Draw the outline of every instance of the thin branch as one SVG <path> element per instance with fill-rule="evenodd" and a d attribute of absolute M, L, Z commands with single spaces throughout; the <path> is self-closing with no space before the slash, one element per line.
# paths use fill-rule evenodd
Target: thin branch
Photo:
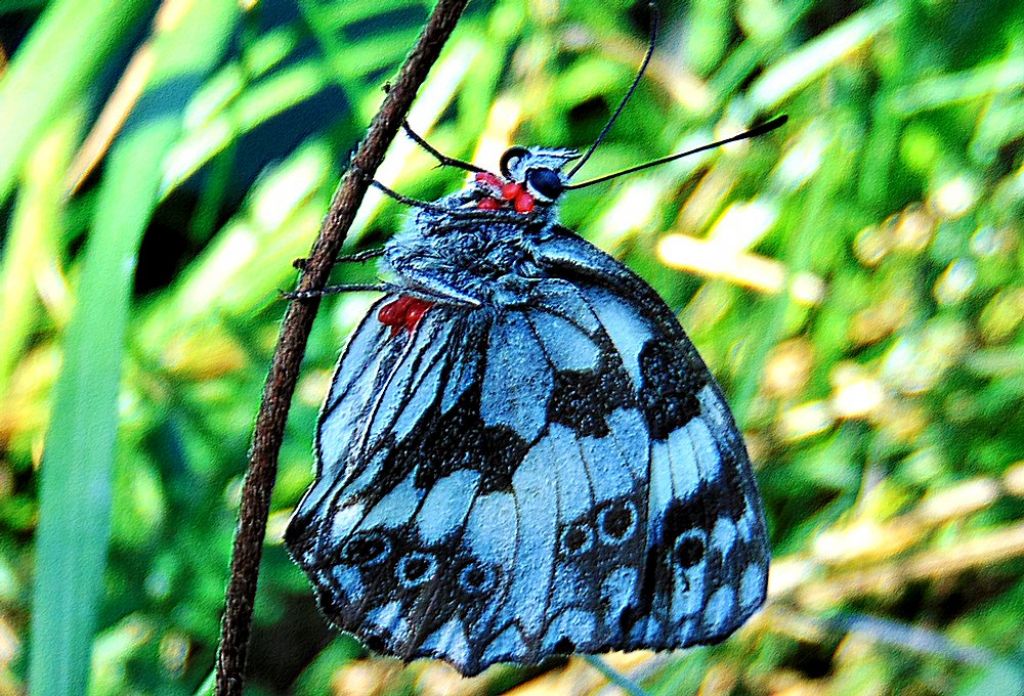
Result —
<path fill-rule="evenodd" d="M 307 341 L 319 303 L 317 299 L 290 302 L 285 314 L 256 422 L 248 469 L 242 491 L 239 523 L 236 534 L 217 659 L 216 693 L 220 696 L 241 696 L 243 686 L 253 607 L 272 489 L 287 416 Z M 358 149 L 336 192 L 320 233 L 314 243 L 297 289 L 299 293 L 315 291 L 324 287 L 360 204 L 391 142 L 398 132 L 419 87 L 442 49 L 469 0 L 438 0 L 437 5 Z"/>

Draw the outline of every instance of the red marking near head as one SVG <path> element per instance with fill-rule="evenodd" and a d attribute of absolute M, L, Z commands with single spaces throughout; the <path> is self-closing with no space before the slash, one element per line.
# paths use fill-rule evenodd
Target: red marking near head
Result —
<path fill-rule="evenodd" d="M 481 210 L 499 210 L 510 205 L 518 212 L 524 214 L 532 212 L 535 206 L 535 199 L 526 190 L 523 184 L 514 181 L 509 182 L 498 176 L 489 172 L 478 172 L 473 176 L 476 182 L 490 189 L 481 192 L 487 194 L 477 202 L 477 208 Z"/>
<path fill-rule="evenodd" d="M 409 296 L 401 296 L 394 301 L 383 306 L 378 312 L 378 318 L 381 323 L 391 327 L 393 336 L 397 334 L 399 330 L 404 329 L 410 333 L 416 329 L 428 309 L 432 306 L 432 302 Z"/>
<path fill-rule="evenodd" d="M 406 307 L 406 302 L 407 298 L 401 297 L 395 301 L 383 306 L 378 313 L 378 319 L 382 324 L 392 326 L 397 326 L 402 323 Z"/>
<path fill-rule="evenodd" d="M 535 207 L 535 200 L 529 193 L 523 192 L 517 195 L 514 202 L 515 210 L 520 213 L 530 213 Z"/>
<path fill-rule="evenodd" d="M 519 197 L 524 191 L 522 185 L 514 182 L 510 182 L 503 185 L 501 190 L 501 194 L 504 199 L 508 201 L 512 201 Z"/>
<path fill-rule="evenodd" d="M 475 180 L 480 183 L 484 183 L 497 188 L 501 188 L 505 182 L 497 176 L 489 172 L 479 172 L 475 174 Z"/>

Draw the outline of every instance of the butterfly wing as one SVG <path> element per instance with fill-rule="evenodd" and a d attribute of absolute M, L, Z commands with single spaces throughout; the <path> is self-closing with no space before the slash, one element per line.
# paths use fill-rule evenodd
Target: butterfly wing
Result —
<path fill-rule="evenodd" d="M 567 282 L 598 321 L 622 361 L 635 389 L 646 434 L 647 532 L 640 584 L 635 587 L 635 600 L 620 618 L 632 626 L 617 647 L 681 647 L 720 640 L 736 629 L 763 603 L 766 591 L 769 550 L 760 499 L 743 442 L 720 389 L 668 307 L 651 287 L 620 263 L 568 230 L 561 229 L 539 249 L 540 264 L 544 272 Z"/>
<path fill-rule="evenodd" d="M 439 305 L 429 310 L 414 332 L 393 334 L 377 320 L 377 312 L 394 297 L 375 304 L 355 333 L 339 363 L 332 388 L 321 414 L 317 443 L 317 476 L 290 523 L 285 538 L 291 553 L 314 582 L 322 610 L 338 627 L 356 634 L 377 650 L 407 658 L 427 655 L 446 658 L 466 672 L 480 671 L 483 654 L 475 627 L 489 620 L 492 593 L 509 584 L 515 559 L 508 555 L 508 533 L 516 534 L 519 516 L 532 513 L 532 502 L 519 509 L 512 495 L 512 475 L 521 467 L 532 445 L 524 438 L 544 427 L 542 415 L 527 423 L 526 403 L 542 403 L 550 384 L 506 360 L 510 355 L 495 348 L 502 343 L 516 340 L 513 327 L 488 309 L 471 310 Z M 501 657 L 523 656 L 519 647 Z"/>
<path fill-rule="evenodd" d="M 322 609 L 339 627 L 361 636 L 373 648 L 406 658 L 429 656 L 447 659 L 468 675 L 499 661 L 532 662 L 550 654 L 636 648 L 673 648 L 720 639 L 745 620 L 763 601 L 768 549 L 757 495 L 743 445 L 717 387 L 671 313 L 649 287 L 620 264 L 576 237 L 557 235 L 539 250 L 546 277 L 535 282 L 521 304 L 473 309 L 434 306 L 414 332 L 394 335 L 374 317 L 387 298 L 372 308 L 341 359 L 318 429 L 318 477 L 296 512 L 286 537 L 290 551 L 314 581 Z"/>

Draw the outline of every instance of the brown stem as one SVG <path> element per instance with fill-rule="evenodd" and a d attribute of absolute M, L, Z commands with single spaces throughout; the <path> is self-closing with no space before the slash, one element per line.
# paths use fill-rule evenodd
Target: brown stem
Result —
<path fill-rule="evenodd" d="M 305 348 L 319 303 L 316 299 L 290 302 L 285 314 L 256 422 L 248 471 L 243 484 L 239 523 L 236 534 L 217 659 L 216 690 L 217 696 L 240 696 L 242 692 L 253 608 L 270 501 L 286 420 Z M 301 292 L 323 288 L 364 195 L 391 142 L 397 133 L 416 93 L 451 33 L 468 0 L 439 0 L 433 12 L 369 128 L 336 192 L 321 230 L 312 247 L 297 290 Z"/>

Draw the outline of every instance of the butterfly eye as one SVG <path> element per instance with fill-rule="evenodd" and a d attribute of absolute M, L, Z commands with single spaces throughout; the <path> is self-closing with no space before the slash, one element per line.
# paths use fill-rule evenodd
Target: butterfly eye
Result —
<path fill-rule="evenodd" d="M 529 170 L 526 177 L 528 186 L 541 197 L 550 201 L 557 199 L 563 191 L 563 184 L 560 178 L 556 172 L 547 168 L 538 168 Z"/>
<path fill-rule="evenodd" d="M 512 178 L 512 175 L 509 170 L 516 165 L 519 159 L 528 154 L 528 150 L 520 146 L 514 146 L 505 151 L 500 160 L 500 172 L 507 178 Z"/>

